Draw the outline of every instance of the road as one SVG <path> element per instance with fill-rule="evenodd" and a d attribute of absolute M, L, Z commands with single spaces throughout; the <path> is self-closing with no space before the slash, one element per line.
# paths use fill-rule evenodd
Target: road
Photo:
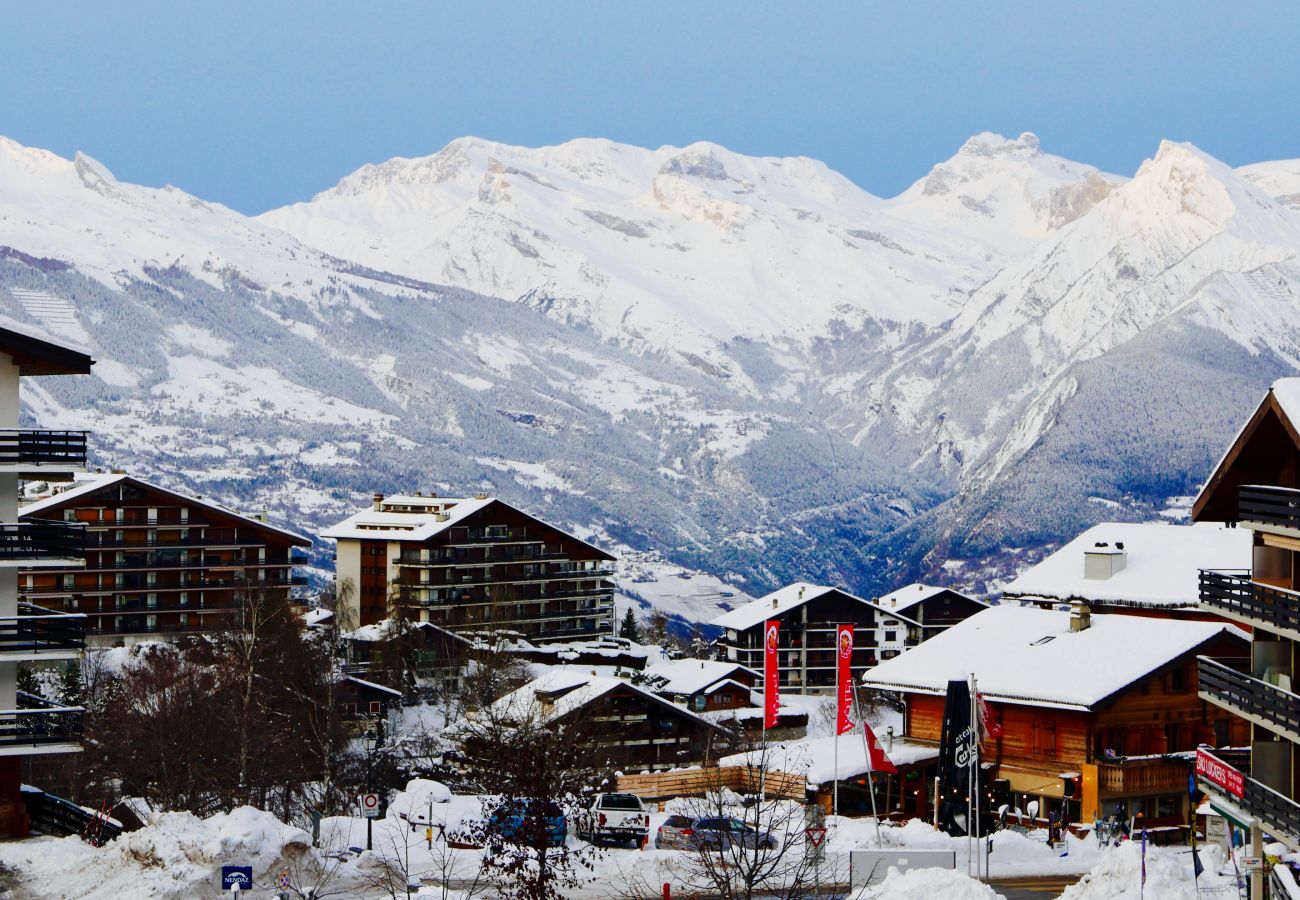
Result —
<path fill-rule="evenodd" d="M 1065 876 L 1061 877 L 1027 877 L 1007 879 L 998 879 L 987 882 L 995 891 L 1010 900 L 1045 900 L 1058 897 L 1067 887 L 1079 881 L 1079 876 Z"/>

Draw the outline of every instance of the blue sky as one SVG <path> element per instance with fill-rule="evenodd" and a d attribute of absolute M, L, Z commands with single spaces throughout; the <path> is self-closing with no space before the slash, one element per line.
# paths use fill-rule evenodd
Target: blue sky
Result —
<path fill-rule="evenodd" d="M 1005 2 L 709 3 L 656 0 L 648 3 L 349 2 L 19 3 L 5 5 L 0 24 L 0 134 L 65 155 L 83 149 L 128 181 L 171 184 L 250 213 L 308 197 L 365 162 L 428 154 L 466 133 L 528 146 L 593 135 L 648 146 L 711 140 L 748 154 L 816 156 L 878 195 L 895 194 L 979 130 L 1038 133 L 1046 150 L 1129 175 L 1163 137 L 1191 141 L 1232 164 L 1300 155 L 1300 8 L 1292 2 Z"/>

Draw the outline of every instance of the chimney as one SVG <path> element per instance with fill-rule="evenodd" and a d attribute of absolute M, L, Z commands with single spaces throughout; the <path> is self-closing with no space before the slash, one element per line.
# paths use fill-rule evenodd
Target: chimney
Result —
<path fill-rule="evenodd" d="M 1087 603 L 1081 600 L 1076 599 L 1071 601 L 1070 608 L 1070 632 L 1080 632 L 1086 630 L 1090 627 L 1090 608 Z"/>
<path fill-rule="evenodd" d="M 1084 579 L 1089 580 L 1106 580 L 1123 570 L 1126 566 L 1127 553 L 1122 543 L 1117 543 L 1113 546 L 1107 542 L 1096 542 L 1093 547 L 1084 549 Z"/>
<path fill-rule="evenodd" d="M 372 501 L 372 507 L 373 511 L 381 511 L 382 503 L 385 496 L 381 493 L 377 492 L 373 494 Z"/>
<path fill-rule="evenodd" d="M 481 501 L 488 499 L 489 495 L 485 492 L 476 492 L 473 499 Z"/>
<path fill-rule="evenodd" d="M 268 521 L 268 508 L 266 504 L 262 504 L 258 513 L 256 519 L 264 523 Z"/>
<path fill-rule="evenodd" d="M 806 589 L 806 585 L 801 585 L 798 594 L 798 598 L 801 602 L 804 598 Z"/>

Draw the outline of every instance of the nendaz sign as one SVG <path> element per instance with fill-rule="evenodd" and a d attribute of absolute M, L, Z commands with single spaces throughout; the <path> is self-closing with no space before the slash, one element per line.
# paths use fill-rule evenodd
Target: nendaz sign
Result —
<path fill-rule="evenodd" d="M 1242 772 L 1228 765 L 1205 751 L 1198 749 L 1196 756 L 1196 775 L 1221 788 L 1236 797 L 1240 798 L 1244 797 L 1244 776 Z"/>

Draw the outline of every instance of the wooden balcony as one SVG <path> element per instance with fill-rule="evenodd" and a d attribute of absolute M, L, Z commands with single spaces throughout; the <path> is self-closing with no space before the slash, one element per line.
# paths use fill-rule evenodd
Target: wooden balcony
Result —
<path fill-rule="evenodd" d="M 1300 490 L 1272 486 L 1246 485 L 1239 488 L 1238 495 L 1238 521 L 1257 523 L 1300 531 Z"/>
<path fill-rule="evenodd" d="M 59 431 L 43 429 L 0 429 L 0 471 L 19 473 L 21 477 L 68 481 L 73 473 L 84 471 L 87 453 L 87 431 Z"/>
<path fill-rule="evenodd" d="M 1300 696 L 1231 668 L 1222 662 L 1205 657 L 1198 657 L 1198 692 L 1201 698 L 1264 727 L 1290 741 L 1300 743 Z"/>
<path fill-rule="evenodd" d="M 1251 581 L 1250 572 L 1243 570 L 1200 570 L 1200 606 L 1246 624 L 1300 640 L 1300 593 Z"/>
<path fill-rule="evenodd" d="M 1191 761 L 1179 758 L 1178 757 L 1137 757 L 1111 762 L 1097 762 L 1099 790 L 1101 798 L 1133 796 L 1162 793 L 1182 793 L 1187 791 L 1188 777 L 1192 770 Z"/>

